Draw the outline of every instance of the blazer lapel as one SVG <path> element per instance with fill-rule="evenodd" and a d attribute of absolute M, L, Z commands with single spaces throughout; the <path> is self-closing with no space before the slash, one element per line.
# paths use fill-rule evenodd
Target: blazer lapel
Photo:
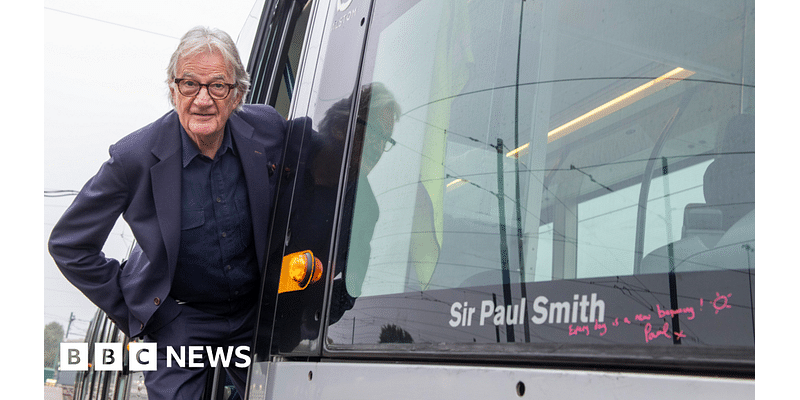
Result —
<path fill-rule="evenodd" d="M 263 145 L 252 139 L 254 128 L 234 114 L 229 120 L 234 144 L 240 157 L 248 190 L 248 197 L 253 224 L 253 235 L 259 267 L 264 268 L 267 237 L 268 223 L 270 215 L 269 199 L 270 193 L 269 186 L 266 153 Z"/>
<path fill-rule="evenodd" d="M 180 211 L 181 191 L 181 150 L 180 129 L 176 113 L 173 118 L 169 118 L 163 129 L 160 130 L 160 137 L 151 151 L 160 161 L 150 168 L 152 188 L 158 222 L 166 250 L 170 282 L 173 277 L 179 248 L 181 215 Z"/>

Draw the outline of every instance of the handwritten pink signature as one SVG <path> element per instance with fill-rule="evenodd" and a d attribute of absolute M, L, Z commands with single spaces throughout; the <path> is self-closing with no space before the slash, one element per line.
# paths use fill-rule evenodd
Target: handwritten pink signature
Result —
<path fill-rule="evenodd" d="M 669 327 L 669 323 L 665 322 L 662 327 L 662 328 L 654 332 L 652 324 L 646 323 L 644 328 L 645 342 L 648 343 L 653 340 L 659 337 L 670 338 Z M 672 333 L 678 338 L 683 338 L 687 336 L 682 331 Z"/>
<path fill-rule="evenodd" d="M 650 322 L 654 315 L 650 314 L 637 314 L 632 318 L 637 322 L 647 322 L 644 326 L 644 334 L 645 342 L 648 343 L 659 338 L 685 338 L 688 336 L 682 331 L 670 331 L 670 327 L 669 322 L 665 322 L 660 328 L 654 328 Z M 595 322 L 594 326 L 588 325 L 569 325 L 568 332 L 570 336 L 581 334 L 588 336 L 593 331 L 599 333 L 599 337 L 608 334 L 608 326 L 604 323 Z M 655 310 L 658 318 L 673 318 L 678 315 L 685 314 L 687 320 L 694 320 L 696 316 L 696 311 L 694 307 L 690 306 L 673 309 L 662 309 L 658 303 Z M 716 296 L 713 301 L 709 301 L 718 315 L 720 311 L 732 308 L 728 301 L 733 294 L 722 295 L 716 291 Z M 616 317 L 611 323 L 611 327 L 618 327 L 622 324 L 633 325 L 632 321 L 627 317 Z M 700 297 L 699 302 L 699 311 L 703 311 L 704 299 Z"/>

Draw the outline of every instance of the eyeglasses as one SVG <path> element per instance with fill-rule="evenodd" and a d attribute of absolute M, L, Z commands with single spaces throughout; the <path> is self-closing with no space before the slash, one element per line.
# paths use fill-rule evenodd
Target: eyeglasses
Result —
<path fill-rule="evenodd" d="M 193 97 L 197 95 L 202 87 L 205 86 L 209 95 L 213 99 L 220 100 L 225 99 L 233 88 L 237 87 L 237 85 L 223 82 L 215 82 L 207 84 L 202 84 L 196 81 L 187 79 L 177 78 L 174 81 L 176 84 L 181 95 L 188 97 Z"/>
<path fill-rule="evenodd" d="M 367 140 L 368 146 L 376 147 L 381 142 L 383 142 L 383 152 L 387 152 L 396 144 L 395 140 L 385 134 L 381 128 L 375 126 L 375 124 L 367 124 L 361 117 L 356 119 L 357 124 L 365 126 L 367 133 L 365 140 Z"/>

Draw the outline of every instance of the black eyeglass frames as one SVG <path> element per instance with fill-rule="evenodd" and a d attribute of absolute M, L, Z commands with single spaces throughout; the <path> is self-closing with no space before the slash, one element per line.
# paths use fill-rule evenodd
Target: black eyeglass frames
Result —
<path fill-rule="evenodd" d="M 181 78 L 175 78 L 174 81 L 181 95 L 188 97 L 192 97 L 197 95 L 200 92 L 201 88 L 205 86 L 210 97 L 217 100 L 221 100 L 227 98 L 231 90 L 235 88 L 238 85 L 221 82 L 214 82 L 206 84 L 202 84 L 194 80 Z"/>

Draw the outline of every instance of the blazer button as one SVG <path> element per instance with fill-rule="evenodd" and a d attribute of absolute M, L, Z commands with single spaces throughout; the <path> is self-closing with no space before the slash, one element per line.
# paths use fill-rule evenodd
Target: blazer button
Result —
<path fill-rule="evenodd" d="M 158 306 L 159 305 L 161 301 L 160 298 L 156 297 L 154 300 L 154 304 Z"/>

